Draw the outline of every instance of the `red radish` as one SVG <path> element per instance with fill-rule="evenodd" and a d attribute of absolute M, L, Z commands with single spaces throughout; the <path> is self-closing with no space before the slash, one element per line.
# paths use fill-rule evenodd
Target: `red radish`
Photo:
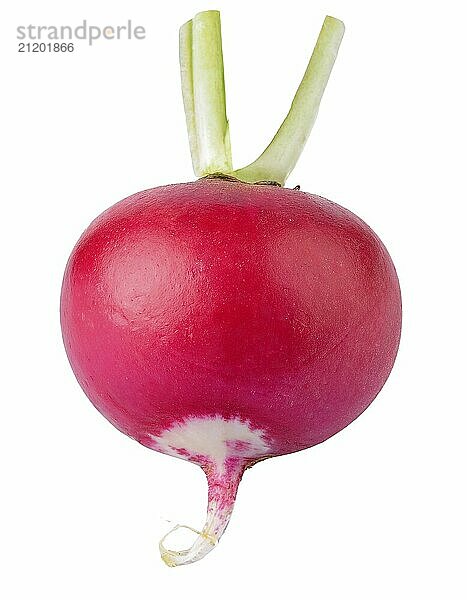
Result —
<path fill-rule="evenodd" d="M 397 352 L 401 322 L 401 302 L 397 276 L 388 252 L 373 231 L 354 214 L 324 198 L 275 185 L 247 183 L 253 171 L 269 174 L 263 152 L 261 162 L 230 175 L 206 177 L 195 182 L 161 187 L 141 192 L 114 205 L 91 223 L 76 245 L 67 264 L 62 290 L 61 317 L 65 346 L 76 377 L 90 400 L 118 429 L 150 448 L 197 463 L 206 472 L 209 488 L 207 522 L 190 549 L 179 552 L 166 549 L 161 541 L 161 555 L 170 566 L 198 561 L 214 547 L 227 526 L 243 470 L 259 460 L 308 448 L 329 438 L 354 420 L 374 399 L 390 373 Z M 193 150 L 198 133 L 187 109 L 187 117 Z M 200 13 L 195 19 L 210 19 L 218 27 L 218 13 Z M 206 165 L 198 144 L 193 163 Z M 281 166 L 284 180 L 294 159 Z"/>

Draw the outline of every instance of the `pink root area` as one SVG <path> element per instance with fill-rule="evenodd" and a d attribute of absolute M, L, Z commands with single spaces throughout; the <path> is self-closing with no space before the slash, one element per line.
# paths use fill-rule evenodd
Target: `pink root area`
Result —
<path fill-rule="evenodd" d="M 224 470 L 220 473 L 214 465 L 209 465 L 203 469 L 205 472 L 208 482 L 208 505 L 216 504 L 217 510 L 222 511 L 229 509 L 232 510 L 235 500 L 239 484 L 247 464 L 244 459 L 227 459 L 224 464 Z"/>

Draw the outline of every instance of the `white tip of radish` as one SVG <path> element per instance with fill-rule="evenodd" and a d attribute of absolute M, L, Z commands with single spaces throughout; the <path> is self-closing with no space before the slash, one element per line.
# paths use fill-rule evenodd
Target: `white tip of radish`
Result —
<path fill-rule="evenodd" d="M 208 515 L 206 523 L 202 531 L 199 531 L 191 527 L 184 525 L 177 525 L 164 536 L 159 543 L 159 548 L 162 560 L 169 566 L 172 567 L 193 563 L 201 559 L 205 556 L 216 546 L 230 519 L 231 510 L 227 513 L 223 511 L 217 511 L 214 503 L 208 509 Z M 167 549 L 164 545 L 165 540 L 173 533 L 180 528 L 188 529 L 197 534 L 197 538 L 189 549 L 179 551 Z"/>
<path fill-rule="evenodd" d="M 157 436 L 149 435 L 154 442 L 153 449 L 163 453 L 194 462 L 198 462 L 202 458 L 202 466 L 212 465 L 218 472 L 223 472 L 226 461 L 232 458 L 258 459 L 269 455 L 271 451 L 264 431 L 252 427 L 249 423 L 238 418 L 226 419 L 218 415 L 199 417 L 192 417 L 174 424 Z"/>

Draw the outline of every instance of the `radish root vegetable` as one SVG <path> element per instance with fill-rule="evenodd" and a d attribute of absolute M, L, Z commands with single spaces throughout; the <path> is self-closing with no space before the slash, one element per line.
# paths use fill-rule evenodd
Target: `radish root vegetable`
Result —
<path fill-rule="evenodd" d="M 344 428 L 367 408 L 385 383 L 397 354 L 401 325 L 401 297 L 396 272 L 386 248 L 373 231 L 354 214 L 322 197 L 283 187 L 302 150 L 311 129 L 344 32 L 343 23 L 327 16 L 311 59 L 288 114 L 268 147 L 251 165 L 235 170 L 232 165 L 226 108 L 219 12 L 209 11 L 196 15 L 180 31 L 180 58 L 184 104 L 194 171 L 201 178 L 194 182 L 164 186 L 140 192 L 112 206 L 90 224 L 74 248 L 66 266 L 61 294 L 61 320 L 65 349 L 81 387 L 99 411 L 120 430 L 151 449 L 196 463 L 204 470 L 208 483 L 207 522 L 197 536 L 191 547 L 183 551 L 169 550 L 166 535 L 160 542 L 160 554 L 168 566 L 197 562 L 214 548 L 227 527 L 243 472 L 259 460 L 308 448 L 323 441 Z"/>

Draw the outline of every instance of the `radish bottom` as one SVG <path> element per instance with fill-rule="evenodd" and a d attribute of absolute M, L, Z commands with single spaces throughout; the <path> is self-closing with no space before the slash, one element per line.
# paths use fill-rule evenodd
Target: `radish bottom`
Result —
<path fill-rule="evenodd" d="M 176 423 L 157 436 L 151 435 L 152 449 L 197 463 L 204 469 L 208 483 L 208 498 L 207 519 L 202 530 L 198 531 L 190 527 L 178 525 L 166 534 L 159 544 L 161 556 L 165 563 L 170 566 L 192 563 L 202 558 L 214 548 L 227 527 L 233 508 L 238 487 L 244 471 L 249 465 L 271 454 L 271 447 L 263 430 L 253 428 L 250 423 L 237 417 L 228 419 L 217 415 L 198 417 L 191 417 Z M 167 537 L 173 532 L 181 527 L 189 529 L 199 535 L 189 549 L 178 551 L 167 549 L 164 544 Z"/>

